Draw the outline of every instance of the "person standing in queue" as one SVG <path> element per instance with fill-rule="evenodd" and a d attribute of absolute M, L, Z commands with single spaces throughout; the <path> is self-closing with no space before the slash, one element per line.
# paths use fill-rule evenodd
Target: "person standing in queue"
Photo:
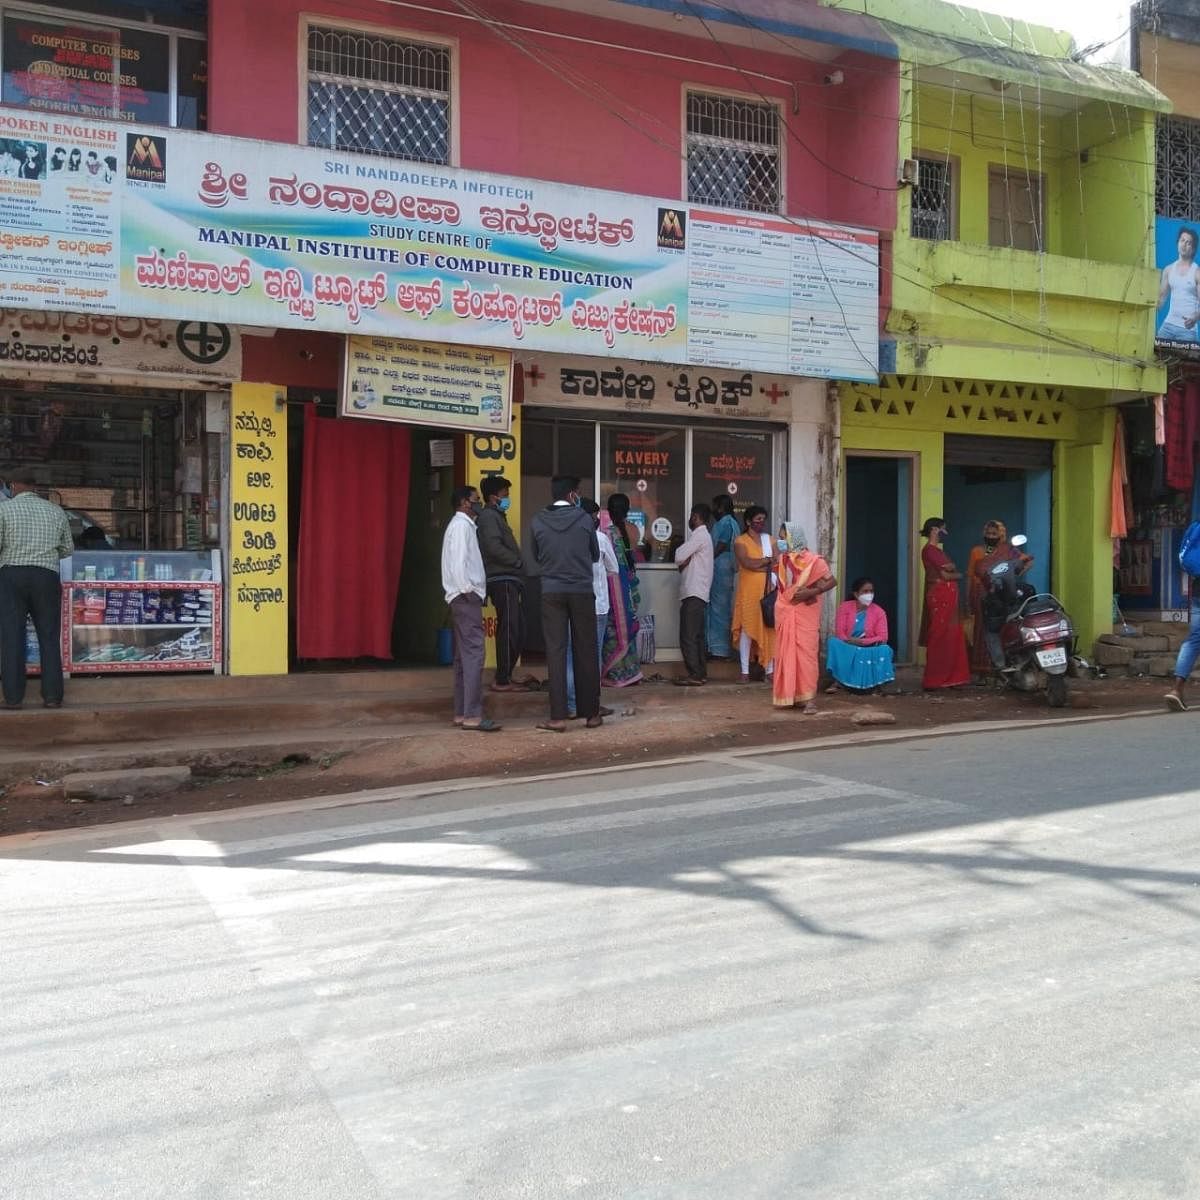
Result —
<path fill-rule="evenodd" d="M 730 639 L 736 643 L 740 661 L 740 682 L 745 683 L 751 680 L 751 655 L 755 655 L 762 678 L 770 678 L 773 672 L 774 630 L 765 624 L 761 602 L 774 585 L 775 546 L 767 528 L 768 514 L 762 506 L 752 505 L 744 513 L 745 531 L 735 539 L 733 548 L 738 570 Z"/>
<path fill-rule="evenodd" d="M 711 507 L 715 523 L 711 532 L 713 544 L 713 578 L 707 614 L 707 651 L 709 659 L 727 659 L 732 657 L 731 635 L 734 590 L 737 570 L 733 547 L 740 531 L 734 512 L 733 501 L 727 493 L 714 496 Z"/>
<path fill-rule="evenodd" d="M 541 611 L 550 689 L 550 719 L 539 724 L 538 729 L 558 733 L 565 732 L 568 717 L 566 659 L 572 653 L 576 698 L 576 714 L 591 729 L 604 724 L 600 711 L 600 679 L 597 664 L 596 625 L 593 565 L 601 560 L 594 518 L 580 507 L 579 477 L 557 476 L 551 481 L 552 504 L 534 517 L 531 528 L 534 560 L 542 577 Z"/>
<path fill-rule="evenodd" d="M 36 479 L 30 474 L 18 470 L 9 480 L 12 499 L 0 506 L 0 657 L 4 708 L 19 709 L 23 704 L 26 687 L 26 631 L 28 619 L 32 619 L 39 644 L 42 700 L 46 708 L 60 708 L 64 695 L 61 641 L 62 594 L 59 562 L 72 554 L 74 547 L 68 519 L 62 508 L 36 494 Z"/>
<path fill-rule="evenodd" d="M 510 505 L 511 482 L 502 476 L 490 476 L 481 482 L 483 506 L 477 521 L 478 540 L 487 580 L 487 593 L 496 611 L 495 653 L 496 667 L 491 690 L 498 692 L 523 691 L 524 687 L 515 681 L 514 673 L 524 645 L 526 626 L 524 607 L 524 566 L 520 546 L 513 534 L 506 515 Z"/>
<path fill-rule="evenodd" d="M 687 672 L 687 676 L 674 680 L 680 686 L 702 686 L 707 682 L 706 629 L 707 610 L 713 575 L 713 541 L 708 527 L 713 513 L 707 504 L 699 503 L 693 506 L 689 518 L 689 536 L 677 550 L 674 559 L 680 578 L 680 599 L 679 634 L 680 648 Z"/>
<path fill-rule="evenodd" d="M 947 532 L 945 520 L 940 517 L 933 517 L 926 520 L 919 534 L 928 540 L 921 556 L 925 572 L 924 604 L 919 645 L 926 647 L 926 661 L 922 683 L 925 691 L 964 686 L 971 681 L 964 634 L 959 617 L 959 581 L 963 576 L 941 548 Z"/>
<path fill-rule="evenodd" d="M 482 606 L 486 591 L 486 576 L 478 542 L 476 520 L 481 508 L 476 489 L 468 484 L 454 488 L 451 499 L 454 511 L 443 538 L 441 570 L 446 602 L 450 607 L 454 637 L 454 724 L 468 731 L 496 732 L 502 727 L 482 714 L 482 681 L 485 641 L 482 618 Z"/>

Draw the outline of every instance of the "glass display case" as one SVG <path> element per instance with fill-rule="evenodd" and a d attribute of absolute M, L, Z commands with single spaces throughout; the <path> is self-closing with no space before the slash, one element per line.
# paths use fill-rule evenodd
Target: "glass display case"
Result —
<path fill-rule="evenodd" d="M 219 552 L 99 551 L 83 550 L 64 562 L 63 669 L 72 674 L 131 671 L 187 671 L 220 672 L 222 660 L 222 595 Z"/>

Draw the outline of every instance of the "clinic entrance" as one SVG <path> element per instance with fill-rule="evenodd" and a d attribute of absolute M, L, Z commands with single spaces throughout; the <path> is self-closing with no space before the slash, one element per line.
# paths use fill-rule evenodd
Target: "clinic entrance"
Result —
<path fill-rule="evenodd" d="M 914 617 L 920 612 L 915 603 L 914 564 L 916 560 L 915 533 L 918 523 L 914 510 L 918 481 L 919 455 L 904 452 L 864 451 L 844 455 L 844 513 L 841 593 L 848 596 L 854 580 L 868 576 L 875 585 L 876 602 L 882 606 L 888 617 L 889 640 L 898 662 L 912 662 L 915 656 Z"/>

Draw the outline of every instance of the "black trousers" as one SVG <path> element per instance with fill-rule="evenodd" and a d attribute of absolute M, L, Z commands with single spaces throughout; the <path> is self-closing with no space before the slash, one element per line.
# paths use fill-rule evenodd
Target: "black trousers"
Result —
<path fill-rule="evenodd" d="M 707 660 L 706 641 L 707 602 L 697 597 L 687 597 L 680 602 L 679 635 L 680 647 L 688 676 L 694 679 L 706 679 L 707 674 L 706 665 Z"/>
<path fill-rule="evenodd" d="M 590 590 L 586 593 L 543 593 L 541 603 L 546 658 L 550 688 L 551 720 L 564 721 L 568 715 L 566 666 L 568 628 L 570 633 L 575 685 L 577 716 L 584 719 L 599 716 L 600 686 L 594 592 Z"/>
<path fill-rule="evenodd" d="M 23 703 L 26 686 L 25 650 L 27 618 L 32 617 L 40 647 L 41 687 L 43 702 L 61 704 L 64 692 L 60 637 L 61 629 L 61 584 L 58 572 L 35 566 L 5 566 L 0 569 L 0 673 L 4 702 L 10 706 Z"/>
<path fill-rule="evenodd" d="M 524 587 L 518 580 L 497 580 L 487 583 L 488 595 L 496 611 L 496 657 L 495 684 L 509 684 L 523 649 L 526 633 L 526 620 L 524 610 Z"/>

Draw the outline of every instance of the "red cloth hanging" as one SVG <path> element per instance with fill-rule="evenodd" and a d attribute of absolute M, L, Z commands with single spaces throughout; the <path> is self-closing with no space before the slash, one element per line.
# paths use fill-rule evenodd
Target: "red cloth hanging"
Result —
<path fill-rule="evenodd" d="M 1115 539 L 1128 537 L 1129 524 L 1127 511 L 1128 499 L 1128 473 L 1126 455 L 1126 436 L 1123 416 L 1118 410 L 1115 421 L 1110 498 L 1110 536 Z"/>
<path fill-rule="evenodd" d="M 392 658 L 392 627 L 405 541 L 411 461 L 411 432 L 406 426 L 384 422 L 321 418 L 310 407 L 305 414 L 296 611 L 297 655 L 300 659 Z"/>
<path fill-rule="evenodd" d="M 1177 383 L 1168 392 L 1165 405 L 1165 483 L 1172 489 L 1188 492 L 1192 490 L 1195 468 L 1195 449 L 1197 438 L 1200 434 L 1200 383 L 1190 378 L 1184 383 Z"/>

